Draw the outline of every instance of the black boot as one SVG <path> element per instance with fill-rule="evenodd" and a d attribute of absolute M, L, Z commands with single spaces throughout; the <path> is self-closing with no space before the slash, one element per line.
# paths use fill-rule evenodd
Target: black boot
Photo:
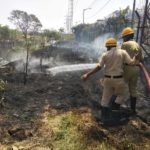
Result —
<path fill-rule="evenodd" d="M 108 107 L 102 107 L 101 112 L 101 120 L 103 124 L 103 125 L 108 126 L 114 126 L 124 124 L 127 120 L 128 122 L 128 117 L 124 116 L 123 117 L 119 110 L 114 112 Z"/>
<path fill-rule="evenodd" d="M 130 105 L 131 111 L 134 113 L 132 114 L 136 114 L 136 97 L 132 97 L 131 95 L 130 100 Z"/>
<path fill-rule="evenodd" d="M 113 111 L 114 110 L 119 110 L 120 108 L 120 104 L 113 102 L 111 107 Z"/>
<path fill-rule="evenodd" d="M 101 121 L 105 124 L 108 120 L 109 122 L 110 116 L 110 112 L 111 114 L 109 107 L 102 107 L 101 110 Z"/>
<path fill-rule="evenodd" d="M 110 106 L 112 110 L 119 110 L 120 108 L 120 104 L 116 103 L 115 101 L 117 97 L 116 95 L 112 95 L 110 102 Z"/>

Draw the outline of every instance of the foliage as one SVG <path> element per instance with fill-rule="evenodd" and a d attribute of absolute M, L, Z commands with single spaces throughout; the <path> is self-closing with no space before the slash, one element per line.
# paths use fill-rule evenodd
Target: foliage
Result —
<path fill-rule="evenodd" d="M 21 30 L 25 38 L 27 38 L 27 34 L 30 34 L 28 33 L 33 34 L 34 32 L 34 34 L 39 31 L 39 30 L 42 26 L 42 25 L 39 19 L 33 14 L 29 14 L 26 12 L 19 10 L 14 10 L 11 12 L 11 16 L 8 19 L 18 28 Z"/>
<path fill-rule="evenodd" d="M 1 39 L 6 40 L 10 39 L 9 38 L 10 32 L 9 31 L 9 27 L 7 26 L 0 26 L 0 39 L 3 40 Z"/>
<path fill-rule="evenodd" d="M 4 93 L 6 88 L 6 84 L 1 78 L 0 80 L 0 107 L 3 107 L 4 105 Z"/>
<path fill-rule="evenodd" d="M 128 20 L 126 17 L 131 10 L 130 9 L 128 5 L 126 8 L 121 10 L 122 9 L 114 11 L 107 19 L 106 22 L 107 31 L 110 32 L 114 31 L 116 32 L 120 32 L 122 29 L 123 28 L 126 26 L 131 26 L 131 20 Z"/>
<path fill-rule="evenodd" d="M 126 140 L 124 141 L 121 143 L 120 142 L 119 150 L 135 150 L 135 145 L 134 144 L 129 142 L 129 141 Z"/>
<path fill-rule="evenodd" d="M 16 29 L 9 29 L 9 39 L 13 41 L 16 40 L 14 41 L 19 41 L 22 37 L 22 33 Z"/>
<path fill-rule="evenodd" d="M 74 40 L 74 34 L 63 34 L 63 39 L 67 41 L 72 40 Z"/>
<path fill-rule="evenodd" d="M 60 38 L 60 33 L 54 30 L 44 29 L 46 30 L 44 30 L 42 35 L 47 38 L 48 42 L 50 40 L 59 40 Z"/>
<path fill-rule="evenodd" d="M 59 31 L 60 33 L 64 33 L 64 28 L 60 28 Z"/>
<path fill-rule="evenodd" d="M 6 83 L 1 79 L 0 80 L 0 92 L 4 92 L 5 90 Z"/>
<path fill-rule="evenodd" d="M 22 38 L 22 33 L 16 29 L 11 29 L 7 26 L 1 26 L 0 24 L 0 40 L 4 42 L 9 40 L 10 42 L 13 41 L 20 41 L 18 40 Z"/>
<path fill-rule="evenodd" d="M 131 21 L 125 17 L 130 12 L 132 11 L 130 9 L 129 6 L 126 8 L 121 10 L 117 10 L 115 11 L 106 18 L 100 22 L 99 21 L 93 24 L 80 24 L 74 27 L 73 26 L 73 31 L 75 35 L 77 41 L 89 42 L 93 40 L 98 36 L 104 33 L 113 32 L 117 33 L 121 31 L 125 26 L 131 26 Z"/>

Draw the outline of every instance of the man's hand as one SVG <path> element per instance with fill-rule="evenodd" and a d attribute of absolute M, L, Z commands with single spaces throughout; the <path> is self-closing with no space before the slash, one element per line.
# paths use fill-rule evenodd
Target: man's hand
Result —
<path fill-rule="evenodd" d="M 101 67 L 98 63 L 98 65 L 96 65 L 96 67 L 87 73 L 81 76 L 81 79 L 84 81 L 86 81 L 90 76 L 94 74 L 101 69 Z"/>
<path fill-rule="evenodd" d="M 134 56 L 136 60 L 139 60 L 141 54 L 139 53 L 141 52 L 137 52 L 137 54 L 136 52 Z"/>
<path fill-rule="evenodd" d="M 140 58 L 139 60 L 140 55 L 139 51 L 137 54 L 136 52 L 133 58 L 134 62 L 134 65 L 139 65 L 139 62 Z"/>
<path fill-rule="evenodd" d="M 88 78 L 89 77 L 87 73 L 83 75 L 82 74 L 81 79 L 84 81 L 86 81 Z"/>

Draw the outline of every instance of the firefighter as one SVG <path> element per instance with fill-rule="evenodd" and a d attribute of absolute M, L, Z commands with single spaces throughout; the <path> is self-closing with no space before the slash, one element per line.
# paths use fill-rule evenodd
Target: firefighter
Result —
<path fill-rule="evenodd" d="M 131 65 L 133 66 L 129 65 L 131 64 L 125 63 L 124 70 L 124 78 L 127 83 L 128 83 L 130 96 L 130 104 L 131 112 L 132 110 L 133 114 L 136 114 L 136 108 L 137 92 L 137 83 L 140 69 L 139 71 L 139 69 L 138 65 Z M 138 53 L 138 57 L 136 57 L 137 59 L 137 63 L 138 63 L 143 59 L 141 49 L 138 43 L 133 40 L 134 36 L 134 30 L 132 28 L 128 27 L 124 29 L 123 29 L 122 33 L 123 43 L 121 47 L 121 49 L 126 50 L 128 54 L 129 54 L 132 59 L 136 53 L 137 55 Z"/>
<path fill-rule="evenodd" d="M 104 52 L 101 57 L 100 61 L 94 69 L 85 74 L 81 76 L 81 79 L 85 81 L 86 80 L 92 75 L 96 73 L 96 72 L 100 70 L 104 67 L 104 72 L 105 72 L 103 84 L 103 93 L 101 103 L 102 109 L 101 114 L 101 118 L 103 122 L 105 122 L 109 121 L 110 117 L 110 107 L 109 109 L 110 100 L 113 94 L 115 93 L 117 96 L 116 100 L 115 101 L 116 105 L 120 106 L 126 99 L 128 94 L 128 89 L 127 85 L 124 81 L 123 74 L 123 64 L 125 63 L 129 64 L 133 64 L 135 61 L 136 60 L 134 56 L 132 60 L 125 50 L 118 49 L 116 48 L 117 44 L 117 43 L 116 39 L 112 38 L 108 38 L 106 41 L 105 45 L 107 49 L 107 52 Z"/>

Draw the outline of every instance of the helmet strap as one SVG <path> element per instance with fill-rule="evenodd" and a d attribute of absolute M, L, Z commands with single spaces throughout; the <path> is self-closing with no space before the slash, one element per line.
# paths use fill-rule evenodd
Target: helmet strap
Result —
<path fill-rule="evenodd" d="M 128 35 L 123 37 L 123 41 L 125 42 L 128 41 L 133 40 L 134 36 L 134 34 L 130 34 Z"/>
<path fill-rule="evenodd" d="M 112 50 L 110 49 L 117 46 L 107 46 L 107 51 Z"/>

